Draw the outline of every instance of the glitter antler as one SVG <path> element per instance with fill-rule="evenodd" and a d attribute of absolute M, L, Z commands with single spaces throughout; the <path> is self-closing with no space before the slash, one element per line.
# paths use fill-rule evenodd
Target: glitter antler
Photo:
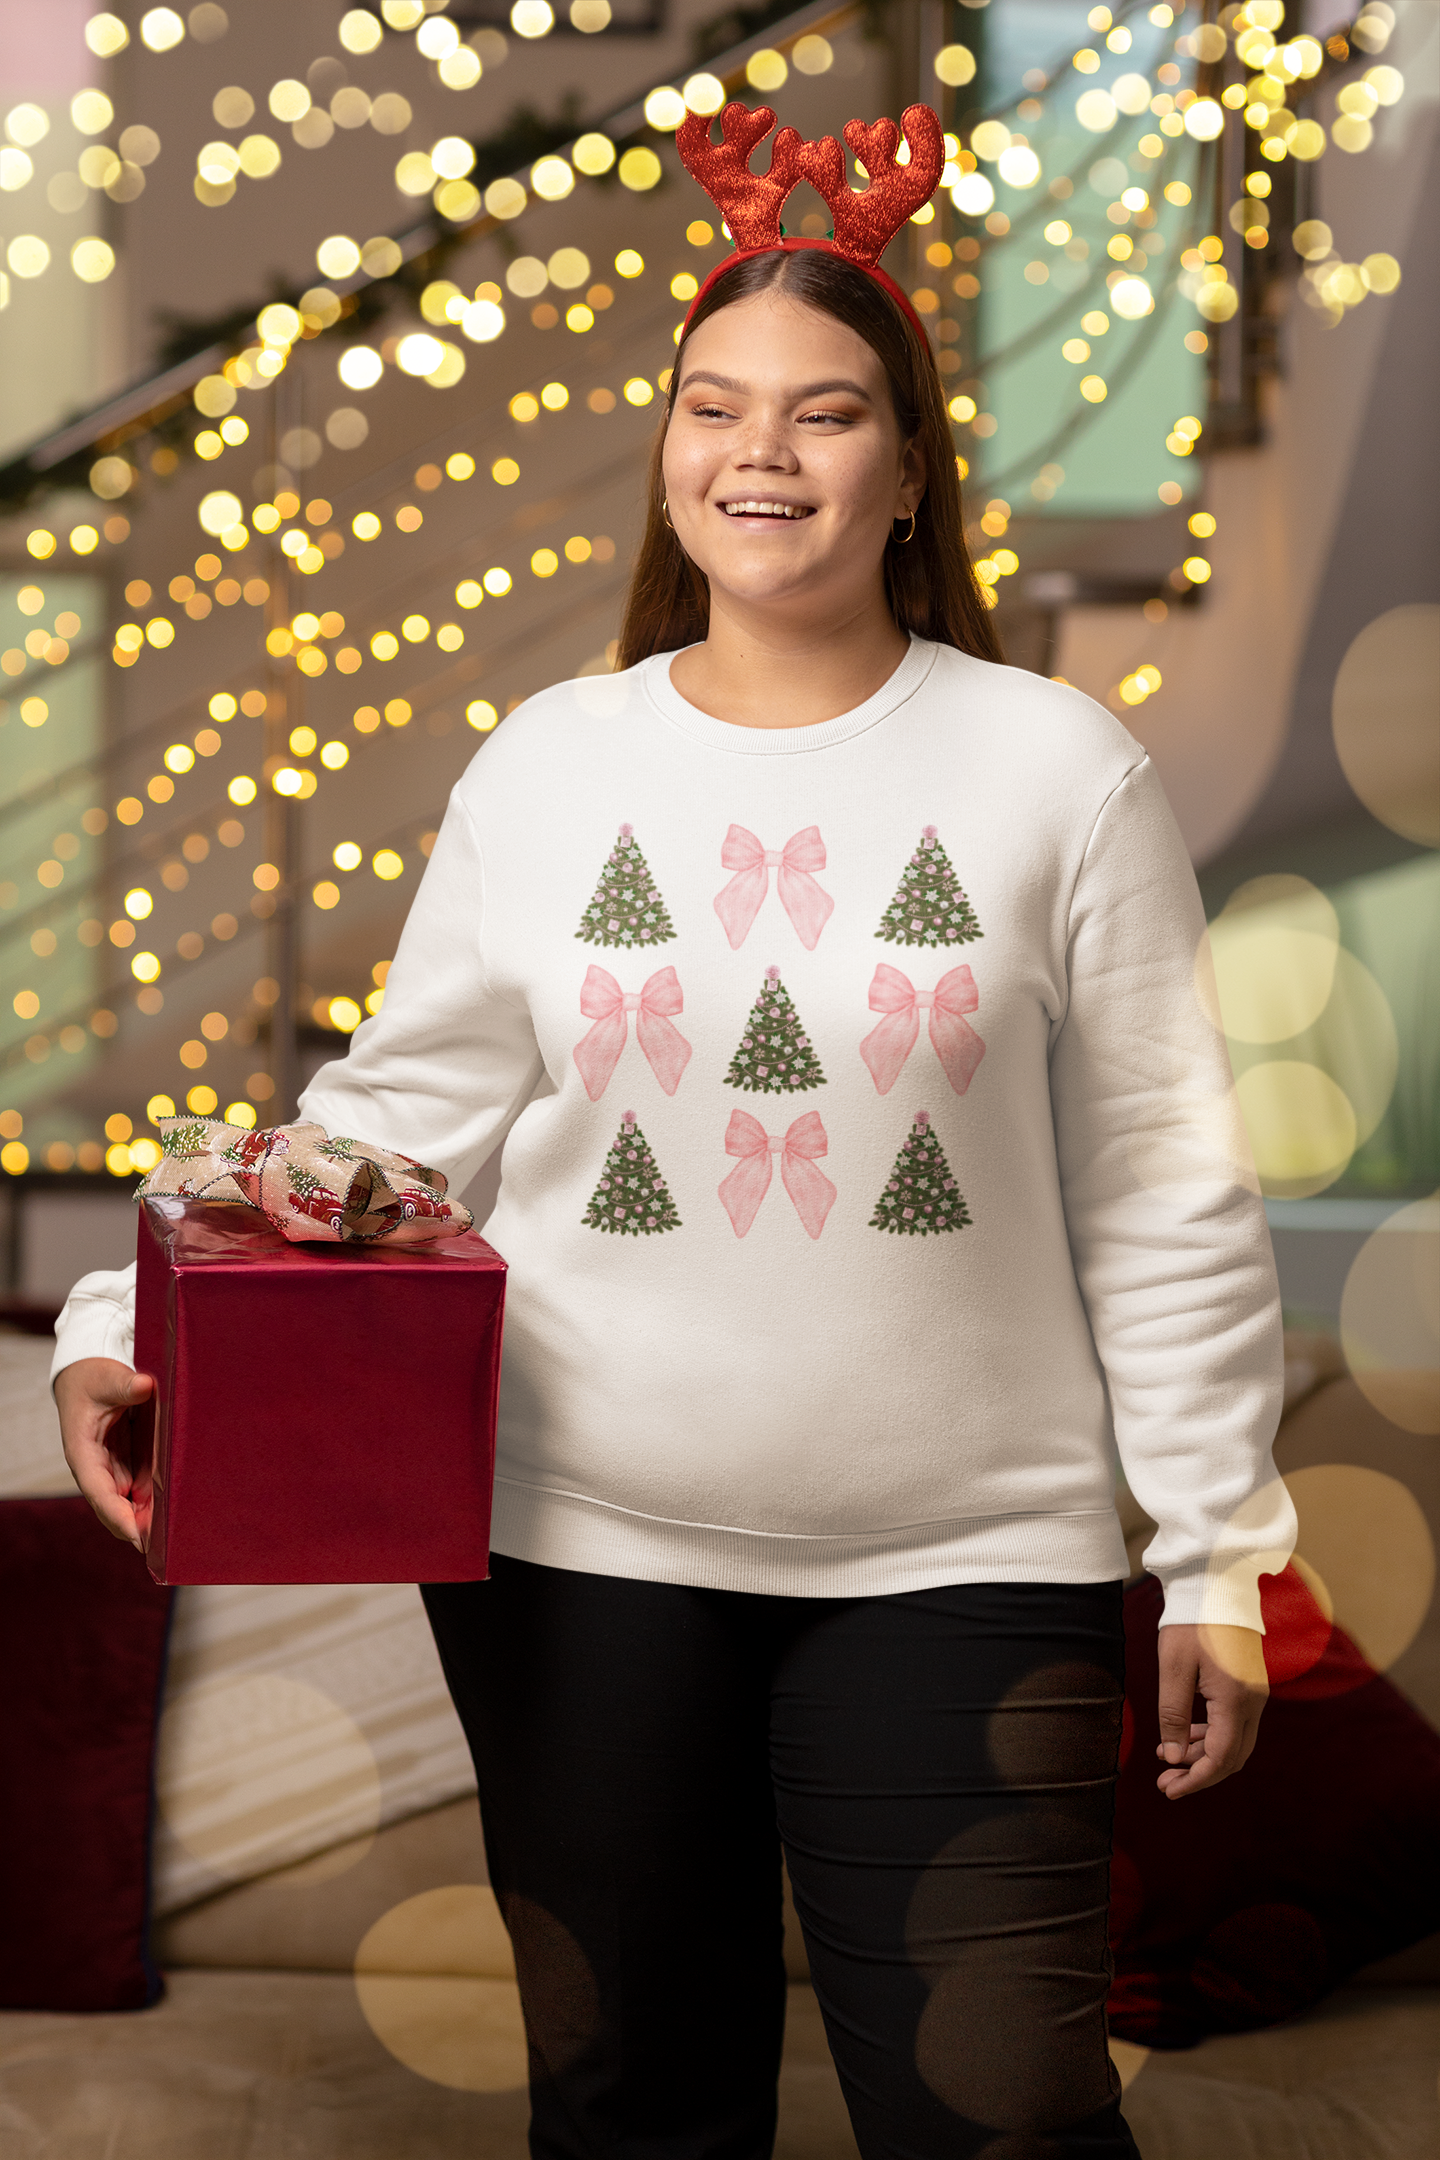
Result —
<path fill-rule="evenodd" d="M 798 155 L 799 176 L 809 181 L 832 211 L 835 250 L 866 268 L 875 265 L 887 244 L 919 207 L 929 200 L 941 178 L 945 160 L 943 132 L 936 114 L 926 105 L 914 104 L 903 113 L 904 136 L 911 154 L 907 165 L 896 160 L 901 130 L 887 117 L 869 126 L 855 118 L 845 124 L 844 137 L 869 177 L 868 187 L 857 193 L 846 181 L 842 148 L 833 136 L 802 144 Z"/>
<path fill-rule="evenodd" d="M 722 144 L 710 141 L 710 116 L 689 112 L 675 139 L 684 164 L 719 208 L 739 250 L 761 249 L 781 242 L 780 211 L 801 176 L 800 154 L 809 147 L 793 127 L 782 127 L 773 144 L 769 171 L 761 176 L 749 171 L 749 156 L 775 125 L 774 109 L 762 106 L 753 112 L 734 100 L 721 113 Z"/>

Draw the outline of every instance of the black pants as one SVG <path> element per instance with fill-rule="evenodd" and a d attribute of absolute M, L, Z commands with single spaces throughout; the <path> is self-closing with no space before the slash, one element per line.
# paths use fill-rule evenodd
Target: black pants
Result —
<path fill-rule="evenodd" d="M 871 1598 L 807 1599 L 711 1591 L 556 1570 L 496 1556 L 489 1583 L 428 1586 L 423 1595 L 475 1760 L 491 1878 L 512 1936 L 531 2050 L 532 2155 L 557 2160 L 766 2160 L 772 2149 L 784 2011 L 780 1862 L 783 1845 L 828 2037 L 864 2160 L 1045 2160 L 1074 2155 L 1136 2160 L 1105 2046 L 1107 1872 L 1123 1692 L 1121 1585 L 977 1585 Z"/>

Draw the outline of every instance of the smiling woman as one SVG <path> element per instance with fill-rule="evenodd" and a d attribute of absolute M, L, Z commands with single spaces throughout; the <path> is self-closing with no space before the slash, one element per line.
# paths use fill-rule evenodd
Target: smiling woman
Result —
<path fill-rule="evenodd" d="M 703 292 L 687 322 L 651 462 L 646 530 L 632 581 L 618 663 L 626 668 L 658 651 L 690 646 L 675 668 L 676 687 L 703 709 L 736 717 L 746 675 L 726 665 L 727 625 L 753 642 L 753 612 L 815 624 L 847 683 L 842 706 L 854 702 L 859 642 L 873 648 L 860 672 L 888 676 L 912 633 L 990 660 L 1001 657 L 996 636 L 964 546 L 959 482 L 939 375 L 928 347 L 881 285 L 864 270 L 826 249 L 771 250 L 736 262 Z M 821 670 L 813 689 L 823 704 L 829 690 Z"/>
<path fill-rule="evenodd" d="M 1282 1392 L 1280 1313 L 1264 1206 L 1233 1139 L 1226 1041 L 1195 997 L 1204 919 L 1185 849 L 1140 744 L 1075 689 L 999 661 L 988 603 L 965 554 L 955 450 L 928 338 L 878 258 L 942 178 L 939 117 L 917 105 L 894 121 L 846 126 L 868 187 L 850 189 L 839 143 L 779 135 L 766 176 L 745 161 L 776 116 L 727 107 L 717 145 L 701 111 L 676 132 L 738 244 L 696 295 L 667 385 L 620 667 L 544 688 L 495 726 L 417 854 L 366 850 L 379 884 L 414 892 L 381 1002 L 325 1001 L 348 1051 L 314 1075 L 298 1116 L 440 1166 L 459 1191 L 505 1146 L 491 1233 L 511 1266 L 488 1581 L 431 1581 L 423 1594 L 479 1776 L 490 1880 L 511 1927 L 534 2068 L 532 2146 L 549 2153 L 654 2151 L 752 2155 L 772 2150 L 785 1989 L 777 1929 L 781 1841 L 858 2150 L 936 2160 L 979 2150 L 1137 2160 L 1105 2052 L 1106 1887 L 1123 1702 L 1125 1545 L 1114 1505 L 1116 1457 L 1157 1531 L 1144 1556 L 1166 1593 L 1155 1671 L 1159 1794 L 1182 1800 L 1243 1767 L 1265 1698 L 1258 1581 L 1286 1563 L 1295 1515 L 1270 1453 Z M 116 1535 L 139 1538 L 124 1465 L 103 1438 L 134 1384 L 110 1276 L 80 1284 L 61 1323 L 57 1395 L 81 1485 Z M 778 212 L 801 165 L 836 213 L 833 244 L 786 239 Z M 673 1883 L 683 1880 L 710 1955 L 673 1985 Z M 1139 1158 L 1199 1162 L 1200 1188 L 1139 1183 Z M 366 909 L 364 880 L 312 887 L 313 906 Z M 562 592 L 534 638 L 538 671 L 575 603 Z M 520 594 L 519 562 L 456 593 Z M 565 586 L 557 532 L 529 568 Z M 1012 511 L 996 497 L 982 522 L 998 542 Z M 499 707 L 477 697 L 467 718 L 490 731 Z"/>

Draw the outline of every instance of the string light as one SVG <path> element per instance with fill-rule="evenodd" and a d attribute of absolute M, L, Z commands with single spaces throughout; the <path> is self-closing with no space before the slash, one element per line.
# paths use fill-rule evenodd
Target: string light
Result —
<path fill-rule="evenodd" d="M 594 542 L 574 535 L 565 545 L 565 559 L 572 563 L 614 560 L 614 545 L 606 538 Z M 332 612 L 321 618 L 303 612 L 294 618 L 295 633 L 339 635 L 344 629 L 344 618 Z M 272 780 L 278 792 L 309 795 L 316 785 L 315 774 L 283 767 Z M 229 799 L 243 805 L 253 801 L 258 791 L 250 777 L 239 775 L 229 783 Z M 218 692 L 209 701 L 210 716 L 224 722 L 235 714 L 238 703 L 230 693 Z M 194 768 L 195 760 L 187 745 L 172 745 L 165 762 L 171 771 L 184 772 Z M 320 762 L 333 771 L 348 761 L 349 750 L 336 740 L 323 746 Z M 496 567 L 478 592 L 501 596 L 512 588 L 509 573 Z M 494 725 L 495 710 L 482 700 L 473 702 L 468 714 L 472 726 Z M 441 625 L 435 637 L 442 650 L 455 650 L 464 638 L 457 625 Z M 403 700 L 390 700 L 385 709 L 390 725 L 403 725 L 410 717 L 410 706 Z M 456 479 L 468 478 L 475 471 L 474 460 L 460 452 L 447 461 Z M 316 747 L 313 730 L 292 730 L 292 749 L 306 755 Z M 122 822 L 135 822 L 144 807 L 134 798 L 126 798 L 117 810 Z M 208 755 L 220 746 L 220 738 L 211 730 L 196 737 L 196 748 Z M 126 592 L 131 600 L 142 604 L 151 595 L 149 586 L 134 580 Z M 408 626 L 412 643 L 428 634 L 428 625 L 416 616 Z M 173 784 L 164 778 L 149 784 L 151 799 L 162 799 Z M 254 710 L 264 711 L 264 695 L 256 692 Z M 190 579 L 172 580 L 172 589 L 191 586 Z M 271 633 L 271 644 L 288 639 L 289 633 Z M 329 505 L 311 505 L 311 511 L 329 515 Z M 367 708 L 356 716 L 356 727 L 364 727 Z M 550 574 L 547 564 L 538 562 L 536 574 Z M 251 711 L 251 692 L 238 704 Z M 426 468 L 438 484 L 439 467 Z M 215 567 L 203 558 L 196 568 Z M 473 599 L 463 588 L 459 598 Z"/>
<path fill-rule="evenodd" d="M 1339 265 L 1326 253 L 1318 257 L 1318 267 L 1328 280 L 1323 304 L 1330 310 L 1359 303 L 1348 296 L 1354 285 L 1362 299 L 1367 293 L 1392 291 L 1399 280 L 1399 267 L 1389 257 L 1367 257 L 1361 265 Z M 140 622 L 126 626 L 130 665 L 145 655 L 162 655 L 175 638 L 175 623 L 165 614 L 153 614 Z M 547 580 L 558 573 L 562 563 L 578 564 L 596 557 L 598 544 L 573 535 L 560 550 L 559 546 L 534 549 L 531 559 L 532 573 Z M 209 415 L 220 425 L 200 431 L 196 438 L 197 450 L 202 459 L 212 461 L 223 455 L 224 450 L 244 440 L 248 430 L 244 421 L 226 410 Z M 1142 154 L 1154 155 L 1148 146 L 1154 144 L 1157 150 L 1175 141 L 1177 131 L 1163 126 L 1166 120 L 1172 118 L 1180 119 L 1180 131 L 1187 133 L 1193 142 L 1200 132 L 1197 123 L 1204 124 L 1206 118 L 1202 113 L 1194 118 L 1196 106 L 1205 103 L 1191 95 L 1187 101 L 1183 91 L 1174 101 L 1174 111 L 1156 114 L 1164 130 L 1164 139 L 1153 135 L 1142 138 Z M 492 565 L 482 579 L 463 581 L 456 591 L 456 603 L 462 608 L 476 604 L 484 597 L 501 597 L 513 587 L 512 573 L 499 565 Z M 610 170 L 616 162 L 615 148 L 606 137 L 592 138 L 595 147 L 582 150 L 583 138 L 572 147 L 570 154 L 571 165 L 565 168 L 569 184 L 548 199 L 557 200 L 574 188 L 574 172 L 587 173 L 586 158 L 605 161 L 596 163 L 596 171 Z M 164 756 L 165 774 L 157 774 L 147 789 L 152 800 L 164 800 L 163 791 L 158 795 L 153 792 L 157 782 L 170 781 L 202 768 L 196 758 L 204 755 L 197 738 L 194 749 L 185 744 L 171 745 Z M 566 410 L 570 402 L 570 393 L 564 384 L 548 384 L 541 387 L 538 398 L 534 392 L 517 393 L 513 404 L 520 407 L 527 397 L 535 410 L 523 412 L 523 424 L 531 424 L 547 411 Z M 1391 104 L 1401 91 L 1395 86 L 1394 95 L 1384 95 L 1373 84 L 1366 98 L 1354 99 L 1340 108 L 1341 116 L 1360 125 L 1371 126 L 1376 112 L 1382 104 Z M 403 343 L 410 343 L 411 368 L 407 371 L 400 357 L 399 343 L 395 348 L 395 364 L 405 371 L 419 373 L 419 364 L 425 360 L 435 360 L 434 348 L 439 347 L 443 361 L 448 340 L 413 331 Z M 301 653 L 310 652 L 325 665 L 325 655 L 315 641 L 319 636 L 318 617 L 314 618 L 315 628 L 303 619 L 307 612 L 303 610 L 294 619 L 287 634 L 292 638 L 291 651 L 299 666 Z M 985 574 L 981 581 L 987 585 L 987 597 L 992 597 L 997 583 L 1007 575 L 1013 575 L 1019 566 L 1013 550 L 1001 548 L 982 558 L 981 563 Z M 435 627 L 427 622 L 425 632 L 415 636 L 410 635 L 410 623 L 423 619 L 412 613 L 410 617 L 402 620 L 399 626 L 403 638 L 412 643 L 434 642 L 443 649 L 459 649 L 442 646 L 442 639 L 450 629 L 462 644 L 464 634 L 459 625 Z M 283 338 L 266 347 L 262 330 L 262 348 L 246 357 L 245 364 L 251 371 L 252 380 L 274 379 L 274 371 L 260 365 L 260 361 L 282 357 L 289 347 Z M 707 82 L 702 77 L 688 79 L 681 93 L 670 92 L 672 97 L 679 95 L 683 109 L 706 110 L 705 100 L 712 95 Z M 496 724 L 499 715 L 494 705 L 484 700 L 473 700 L 467 708 L 467 722 L 483 733 Z M 993 432 L 993 416 L 979 410 L 973 398 L 964 397 L 951 401 L 952 417 L 962 424 L 988 421 Z M 622 387 L 621 397 L 633 406 L 641 407 L 653 401 L 655 390 L 645 377 L 633 377 Z M 437 183 L 464 179 L 464 173 L 445 171 L 445 161 L 455 162 L 451 152 L 443 146 L 443 139 L 427 154 Z M 352 518 L 351 528 L 356 538 L 378 538 L 384 529 L 383 521 L 376 512 L 359 512 Z M 344 744 L 320 746 L 317 738 L 304 745 L 291 740 L 291 752 L 298 757 L 312 757 L 318 753 L 321 763 L 330 769 L 326 754 L 333 750 L 349 756 Z M 95 526 L 75 527 L 70 537 L 71 550 L 78 555 L 93 551 L 100 541 Z M 237 501 L 237 514 L 231 522 L 217 530 L 206 529 L 216 541 L 230 553 L 238 552 L 237 531 L 242 522 Z M 296 527 L 295 557 L 297 561 L 309 552 L 321 558 L 312 566 L 310 575 L 322 567 L 325 560 L 323 552 L 312 544 L 312 536 L 308 528 Z M 1152 695 L 1160 686 L 1159 673 L 1147 665 L 1134 671 L 1124 679 L 1125 683 L 1143 685 L 1140 696 Z M 1292 73 L 1282 80 L 1291 82 L 1307 79 L 1321 65 L 1318 58 L 1313 68 L 1308 65 L 1309 54 L 1294 55 L 1285 47 Z M 1045 235 L 1050 245 L 1058 249 L 1066 246 L 1075 235 L 1069 222 L 1052 220 Z M 615 264 L 617 274 L 623 278 L 639 275 L 644 266 L 636 251 L 622 250 Z M 1055 488 L 1064 478 L 1063 467 L 1047 463 L 1032 484 L 1032 491 L 1039 494 L 1043 487 Z M 1193 583 L 1203 582 L 1210 574 L 1210 566 L 1202 557 L 1193 556 L 1186 559 L 1181 573 Z M 123 806 L 117 805 L 116 816 L 122 824 L 133 823 L 143 814 L 144 806 L 138 797 L 122 798 Z M 1163 189 L 1164 199 L 1181 209 L 1188 203 L 1190 190 L 1185 182 L 1172 181 Z M 1176 454 L 1191 454 L 1201 432 L 1199 423 L 1195 421 L 1194 434 L 1186 434 L 1183 418 L 1172 431 L 1172 449 L 1176 440 L 1186 445 L 1185 450 Z M 445 41 L 446 50 L 429 56 L 440 61 L 458 48 L 448 42 L 447 33 L 453 36 L 453 26 L 440 17 L 428 18 L 436 26 L 436 35 Z M 686 273 L 677 273 L 672 288 L 673 297 L 682 300 L 690 298 L 697 281 Z M 1067 342 L 1065 357 L 1081 364 L 1091 356 L 1087 340 L 1076 339 Z M 464 301 L 464 295 L 459 295 L 467 312 L 483 306 L 493 309 L 501 318 L 500 326 L 492 332 L 498 336 L 503 325 L 503 309 L 499 299 Z M 697 246 L 708 245 L 713 236 L 709 228 L 697 219 L 686 236 Z M 32 536 L 31 551 L 36 560 L 44 559 L 44 553 L 54 553 L 56 542 L 54 535 L 42 535 L 39 547 Z M 249 789 L 249 800 L 253 802 L 258 792 L 254 781 L 238 775 L 230 784 L 230 801 L 236 801 L 235 788 Z M 385 875 L 379 869 L 380 858 L 388 856 L 400 863 L 402 869 L 390 873 L 392 878 L 403 873 L 404 860 L 397 850 L 377 850 L 373 859 L 377 875 Z M 1123 319 L 1139 319 L 1129 315 L 1123 300 L 1117 297 L 1119 286 L 1112 282 L 1110 300 L 1113 311 Z M 547 199 L 544 186 L 540 182 L 539 164 L 529 174 L 530 190 L 542 200 Z M 1129 33 L 1121 29 L 1106 32 L 1105 41 L 1112 52 L 1126 49 L 1117 39 L 1122 33 L 1128 43 Z M 614 405 L 614 394 L 609 392 L 591 392 L 586 399 L 587 408 L 595 413 L 607 409 L 594 401 L 597 395 L 610 398 L 610 410 Z M 1010 155 L 1016 176 L 1020 174 L 1022 161 L 1017 161 L 1012 153 L 1027 146 L 1007 141 L 1006 149 L 1000 153 L 1001 157 Z M 335 1017 L 333 1009 L 337 1003 L 348 1004 L 355 1012 L 354 1024 L 358 1024 L 359 1009 L 354 1000 L 330 1000 L 330 1025 L 342 1025 Z M 581 315 L 588 313 L 593 324 L 594 310 L 588 294 L 584 302 L 571 302 L 570 307 Z M 1288 137 L 1281 135 L 1267 137 L 1260 147 L 1273 164 L 1273 141 L 1278 140 L 1283 144 Z M 1253 208 L 1245 214 L 1250 221 L 1244 225 L 1245 234 L 1264 230 L 1262 221 L 1255 219 Z M 1007 177 L 997 159 L 996 168 L 1007 184 L 1018 186 L 1033 185 L 1036 175 L 1029 180 Z M 123 468 L 124 487 L 128 487 L 134 472 L 125 459 L 114 459 L 113 464 Z M 1207 537 L 1201 522 L 1206 514 L 1197 513 L 1190 526 L 1197 539 Z M 372 380 L 377 382 L 386 364 L 380 353 L 374 353 L 372 362 L 374 370 Z M 188 610 L 190 598 L 208 599 L 208 594 L 195 595 L 193 591 L 183 599 L 171 591 L 177 606 Z M 1082 384 L 1100 384 L 1100 401 L 1107 393 L 1106 378 L 1093 376 L 1082 379 Z M 236 713 L 236 702 L 231 698 L 229 711 L 225 713 L 212 712 L 211 716 L 222 724 Z M 374 26 L 374 17 L 366 10 L 356 9 L 344 21 L 360 18 Z M 494 478 L 497 484 L 512 484 L 519 476 L 518 466 L 510 482 L 501 481 L 499 467 L 505 460 L 495 460 Z M 1005 231 L 993 235 L 996 242 L 1008 236 L 1010 229 L 1008 219 L 1000 218 L 995 223 Z M 777 52 L 772 56 L 757 56 L 763 68 L 777 59 L 784 70 L 784 57 Z M 982 526 L 999 518 L 999 510 L 988 504 Z M 416 525 L 406 527 L 396 516 L 394 529 L 400 533 L 419 529 L 418 511 Z M 1252 186 L 1247 188 L 1247 194 L 1255 204 L 1263 201 L 1262 191 Z M 1162 15 L 1169 17 L 1169 8 L 1158 7 L 1150 11 L 1151 21 L 1158 21 Z M 1219 268 L 1218 257 L 1210 257 L 1202 253 L 1199 260 L 1209 268 Z M 1260 100 L 1248 97 L 1243 118 L 1249 123 L 1249 116 Z M 1255 16 L 1257 6 L 1253 0 L 1251 9 L 1242 11 L 1237 25 L 1243 30 L 1245 15 Z M 377 981 L 375 990 L 366 997 L 367 1009 L 372 997 L 383 998 L 383 985 Z M 464 326 L 464 317 L 456 313 L 432 324 L 436 328 L 442 327 L 443 320 L 458 321 Z M 804 67 L 799 55 L 799 46 L 791 47 L 791 58 L 796 67 Z M 952 159 L 959 177 L 964 178 L 964 171 L 959 162 L 959 145 Z M 288 310 L 296 319 L 293 334 L 298 334 L 302 311 Z M 1108 326 L 1102 314 L 1099 331 L 1090 330 L 1089 335 L 1102 335 Z M 1205 342 L 1203 333 L 1189 333 L 1186 340 L 1188 346 L 1192 335 L 1200 339 L 1199 349 L 1203 350 Z M 560 173 L 552 173 L 545 177 L 556 184 L 565 177 Z M 339 652 L 331 654 L 328 664 L 340 667 Z M 1307 272 L 1318 289 L 1321 280 L 1313 276 L 1314 266 L 1308 266 Z M 392 0 L 392 4 L 398 12 L 405 6 L 407 0 Z M 327 304 L 323 301 L 316 301 L 318 315 L 323 315 Z M 117 637 L 117 661 L 126 649 Z M 217 692 L 211 704 L 228 697 L 229 693 Z M 1209 278 L 1207 286 L 1219 287 L 1221 278 Z M 349 347 L 346 356 L 364 351 L 362 347 Z M 1274 57 L 1273 51 L 1264 58 L 1267 70 Z M 1136 188 L 1125 192 L 1144 196 L 1147 191 Z M 1384 73 L 1399 75 L 1397 70 L 1383 71 L 1371 70 L 1371 74 Z M 1135 209 L 1148 208 L 1148 201 L 1128 207 Z M 423 10 L 417 7 L 417 20 L 425 20 Z M 811 44 L 825 46 L 825 40 L 810 39 Z M 422 308 L 425 321 L 433 320 L 428 310 Z M 338 887 L 328 880 L 338 902 Z M 146 954 L 135 954 L 135 961 L 147 960 Z M 474 588 L 475 600 L 471 600 L 466 587 Z M 468 478 L 475 468 L 471 460 L 469 470 L 463 477 Z M 262 529 L 252 514 L 251 523 L 258 530 Z M 133 1153 L 133 1139 L 123 1143 Z M 555 159 L 555 166 L 565 166 L 564 159 Z M 1154 304 L 1152 294 L 1149 305 L 1144 312 L 1149 313 Z M 1140 702 L 1138 697 L 1126 697 L 1126 702 Z M 337 270 L 333 274 L 338 276 L 354 274 Z M 557 391 L 564 393 L 556 403 L 553 399 Z M 361 656 L 357 648 L 356 666 L 361 665 Z M 1336 136 L 1337 147 L 1346 147 L 1340 138 Z M 1082 351 L 1071 351 L 1071 345 L 1086 348 Z M 248 1108 L 252 1120 L 254 1116 L 253 1106 L 241 1105 Z M 818 68 L 804 68 L 804 72 L 820 72 Z M 1153 101 L 1156 106 L 1166 101 L 1158 97 Z M 217 572 L 221 566 L 219 558 L 214 558 Z M 513 184 L 524 189 L 524 182 L 518 180 Z M 315 775 L 311 772 L 308 776 L 313 787 Z M 336 868 L 342 867 L 337 850 Z M 1090 395 L 1082 385 L 1081 397 Z M 976 428 L 975 433 L 985 435 L 983 428 Z M 347 42 L 342 24 L 342 44 Z M 1291 136 L 1295 127 L 1305 123 L 1292 123 Z M 111 539 L 107 520 L 106 539 Z M 117 472 L 113 477 L 119 481 L 123 476 Z M 998 527 L 1002 534 L 1005 528 L 1003 521 Z M 137 640 L 133 635 L 135 629 L 141 633 Z M 231 391 L 233 403 L 233 384 L 226 382 Z M 120 1147 L 121 1142 L 111 1142 L 112 1147 Z M 659 160 L 654 161 L 658 178 Z M 1258 5 L 1263 7 L 1267 0 L 1258 0 Z M 452 478 L 462 477 L 459 473 L 451 473 Z M 298 772 L 299 767 L 282 769 Z M 1387 81 L 1383 88 L 1388 92 L 1390 86 Z M 630 259 L 637 266 L 632 269 L 629 265 Z M 169 11 L 150 11 L 160 15 Z M 380 37 L 376 24 L 376 43 Z M 522 418 L 522 413 L 514 413 L 515 418 Z M 316 887 L 317 905 L 320 887 Z M 1345 272 L 1352 273 L 1349 277 L 1341 276 Z M 1124 683 L 1120 694 L 1125 697 Z M 404 703 L 392 699 L 391 704 Z M 777 79 L 783 81 L 783 71 Z M 330 326 L 321 322 L 322 329 Z M 672 116 L 668 124 L 675 124 Z M 549 282 L 560 282 L 552 277 Z M 1282 146 L 1281 155 L 1287 154 Z M 1213 519 L 1209 528 L 1213 532 Z"/>

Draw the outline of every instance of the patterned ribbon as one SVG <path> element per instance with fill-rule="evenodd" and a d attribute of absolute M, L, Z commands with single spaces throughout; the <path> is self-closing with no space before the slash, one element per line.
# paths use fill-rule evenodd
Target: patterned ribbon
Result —
<path fill-rule="evenodd" d="M 782 849 L 766 851 L 752 831 L 732 823 L 721 849 L 722 866 L 736 873 L 713 901 L 733 950 L 743 943 L 766 896 L 771 869 L 775 870 L 778 896 L 807 951 L 814 949 L 835 904 L 811 874 L 826 866 L 826 851 L 817 825 L 795 833 Z"/>
<path fill-rule="evenodd" d="M 424 1243 L 457 1236 L 472 1227 L 473 1217 L 463 1203 L 447 1200 L 445 1176 L 407 1157 L 355 1139 L 327 1137 L 322 1126 L 306 1123 L 255 1130 L 218 1120 L 178 1117 L 158 1120 L 164 1152 L 161 1161 L 139 1186 L 136 1198 L 166 1196 L 253 1208 L 289 1241 Z"/>
<path fill-rule="evenodd" d="M 574 1049 L 574 1059 L 591 1100 L 598 1100 L 608 1085 L 627 1041 L 629 1013 L 634 1012 L 637 1042 L 666 1094 L 673 1095 L 693 1052 L 691 1046 L 673 1025 L 669 1015 L 683 1011 L 683 994 L 673 965 L 652 973 L 638 993 L 625 993 L 609 971 L 591 964 L 580 993 L 581 1013 L 595 1023 Z"/>
<path fill-rule="evenodd" d="M 920 1010 L 928 1008 L 930 1037 L 952 1089 L 963 1095 L 985 1053 L 985 1044 L 963 1016 L 978 1008 L 978 993 L 970 967 L 962 964 L 942 975 L 933 992 L 917 992 L 906 975 L 887 963 L 879 963 L 869 991 L 869 1009 L 885 1015 L 860 1045 L 860 1053 L 870 1070 L 879 1094 L 887 1094 L 900 1074 L 918 1038 Z"/>
<path fill-rule="evenodd" d="M 771 1184 L 774 1158 L 779 1155 L 782 1180 L 809 1237 L 818 1238 L 836 1197 L 836 1186 L 815 1166 L 815 1158 L 827 1155 L 829 1142 L 819 1115 L 811 1110 L 793 1122 L 783 1137 L 769 1136 L 754 1116 L 738 1108 L 732 1112 L 725 1138 L 726 1153 L 740 1160 L 719 1186 L 719 1195 L 738 1238 L 746 1235 Z"/>

